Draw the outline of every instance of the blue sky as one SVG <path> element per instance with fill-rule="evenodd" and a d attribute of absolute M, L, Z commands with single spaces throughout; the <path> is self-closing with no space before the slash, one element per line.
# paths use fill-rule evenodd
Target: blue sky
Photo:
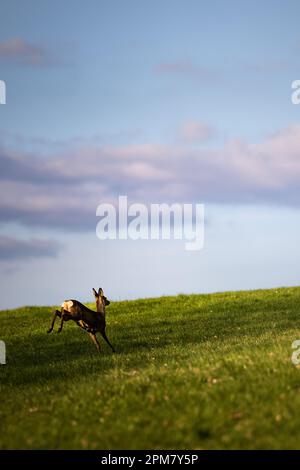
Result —
<path fill-rule="evenodd" d="M 85 301 L 91 298 L 91 287 L 102 286 L 111 298 L 118 299 L 167 294 L 270 287 L 299 284 L 298 267 L 300 256 L 298 247 L 300 191 L 300 107 L 291 103 L 291 82 L 299 77 L 300 34 L 299 29 L 300 4 L 296 1 L 239 2 L 235 1 L 63 1 L 2 1 L 0 16 L 0 78 L 7 84 L 7 105 L 0 105 L 0 278 L 1 292 L 0 309 L 25 304 L 57 304 L 69 296 Z M 99 241 L 95 236 L 97 203 L 114 199 L 124 193 L 134 202 L 200 202 L 205 204 L 207 219 L 204 250 L 197 253 L 186 253 L 179 241 Z"/>

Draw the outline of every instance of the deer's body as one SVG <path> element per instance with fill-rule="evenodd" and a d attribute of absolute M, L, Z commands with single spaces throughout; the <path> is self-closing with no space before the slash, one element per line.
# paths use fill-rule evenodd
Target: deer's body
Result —
<path fill-rule="evenodd" d="M 57 316 L 61 318 L 61 324 L 58 332 L 62 332 L 63 324 L 66 321 L 72 320 L 76 322 L 78 326 L 87 331 L 99 351 L 100 351 L 100 346 L 96 334 L 99 332 L 112 349 L 114 352 L 114 349 L 107 337 L 105 330 L 106 330 L 105 307 L 110 304 L 110 303 L 104 295 L 101 287 L 98 292 L 98 293 L 93 289 L 96 300 L 97 311 L 96 312 L 90 309 L 78 301 L 73 299 L 64 301 L 61 306 L 61 309 L 55 311 L 51 326 L 47 333 L 52 333 Z"/>
<path fill-rule="evenodd" d="M 106 326 L 104 313 L 96 312 L 88 308 L 77 300 L 71 299 L 73 300 L 67 300 L 62 303 L 61 308 L 63 312 L 64 321 L 72 320 L 76 322 L 78 325 L 84 329 L 94 329 L 100 331 L 101 327 L 105 327 Z"/>

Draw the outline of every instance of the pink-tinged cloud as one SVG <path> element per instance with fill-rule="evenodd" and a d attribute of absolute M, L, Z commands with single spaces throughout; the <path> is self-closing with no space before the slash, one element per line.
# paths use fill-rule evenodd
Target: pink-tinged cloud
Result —
<path fill-rule="evenodd" d="M 265 138 L 262 142 L 253 144 L 241 139 L 231 140 L 224 145 L 207 148 L 188 146 L 180 142 L 178 145 L 147 144 L 120 146 L 107 146 L 97 147 L 94 142 L 76 149 L 65 144 L 64 150 L 59 153 L 41 157 L 14 151 L 0 146 L 0 222 L 18 222 L 25 225 L 35 225 L 75 230 L 94 230 L 96 221 L 95 212 L 97 205 L 102 201 L 116 201 L 121 194 L 127 195 L 130 201 L 150 203 L 155 202 L 183 202 L 194 201 L 206 203 L 233 203 L 282 204 L 300 207 L 300 125 L 294 125 Z"/>
<path fill-rule="evenodd" d="M 281 72 L 288 69 L 290 65 L 288 61 L 286 60 L 265 60 L 265 61 L 252 64 L 250 64 L 249 68 L 257 72 L 262 73 L 276 73 Z"/>
<path fill-rule="evenodd" d="M 201 66 L 187 60 L 181 60 L 183 61 L 171 62 L 162 62 L 158 64 L 154 67 L 154 72 L 160 74 L 179 75 L 184 76 L 188 76 L 200 79 L 210 79 L 214 77 L 215 73 L 214 71 L 206 67 Z"/>
<path fill-rule="evenodd" d="M 212 126 L 196 121 L 188 121 L 182 125 L 179 131 L 179 137 L 184 141 L 192 143 L 203 142 L 212 139 L 216 134 L 216 129 Z"/>
<path fill-rule="evenodd" d="M 51 64 L 53 60 L 47 50 L 40 46 L 35 45 L 21 38 L 15 37 L 2 42 L 0 42 L 0 62 L 12 63 L 14 64 L 34 66 L 42 66 Z"/>

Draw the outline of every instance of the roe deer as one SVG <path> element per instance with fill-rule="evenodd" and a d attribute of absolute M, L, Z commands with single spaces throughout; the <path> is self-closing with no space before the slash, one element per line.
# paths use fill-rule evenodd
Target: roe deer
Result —
<path fill-rule="evenodd" d="M 77 300 L 67 300 L 62 303 L 60 311 L 59 310 L 55 310 L 53 319 L 48 333 L 52 332 L 57 317 L 61 317 L 61 323 L 57 333 L 62 331 L 64 321 L 74 320 L 78 326 L 88 332 L 99 353 L 100 351 L 100 345 L 95 333 L 99 332 L 111 348 L 114 353 L 116 351 L 107 337 L 105 329 L 106 331 L 105 307 L 109 305 L 110 301 L 105 297 L 102 288 L 99 288 L 98 292 L 93 288 L 94 296 L 95 294 L 97 312 L 96 312 L 88 308 Z"/>

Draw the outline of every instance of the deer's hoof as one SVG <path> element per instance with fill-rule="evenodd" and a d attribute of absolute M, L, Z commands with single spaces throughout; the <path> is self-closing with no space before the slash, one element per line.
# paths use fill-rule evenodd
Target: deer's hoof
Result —
<path fill-rule="evenodd" d="M 62 329 L 63 328 L 59 328 L 57 332 L 57 333 L 61 333 Z"/>
<path fill-rule="evenodd" d="M 51 333 L 52 331 L 51 327 L 48 331 L 47 329 L 47 333 Z"/>

